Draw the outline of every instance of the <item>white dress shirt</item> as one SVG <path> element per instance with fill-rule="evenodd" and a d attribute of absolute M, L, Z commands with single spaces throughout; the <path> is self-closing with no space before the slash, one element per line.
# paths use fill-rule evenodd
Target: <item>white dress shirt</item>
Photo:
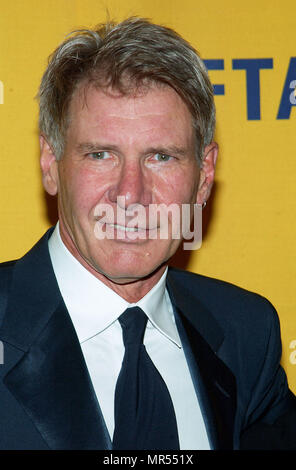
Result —
<path fill-rule="evenodd" d="M 128 307 L 137 305 L 147 314 L 148 320 L 143 342 L 149 355 L 165 381 L 171 396 L 175 411 L 179 435 L 180 449 L 192 449 L 206 450 L 210 448 L 204 423 L 174 319 L 173 309 L 166 288 L 166 281 L 167 269 L 155 286 L 136 304 L 130 304 L 88 271 L 69 251 L 62 242 L 59 231 L 58 223 L 49 241 L 49 250 L 57 282 L 77 334 L 93 385 L 107 428 L 112 439 L 114 428 L 114 398 L 116 382 L 120 371 L 124 353 L 121 325 L 117 319 Z"/>

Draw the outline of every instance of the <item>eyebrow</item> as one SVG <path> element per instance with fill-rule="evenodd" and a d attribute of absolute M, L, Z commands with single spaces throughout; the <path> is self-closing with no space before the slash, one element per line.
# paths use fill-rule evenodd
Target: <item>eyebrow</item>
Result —
<path fill-rule="evenodd" d="M 117 148 L 116 146 L 107 144 L 108 145 L 96 142 L 85 142 L 77 145 L 76 150 L 79 152 L 91 152 L 98 151 L 98 149 L 111 150 L 116 150 Z"/>
<path fill-rule="evenodd" d="M 188 149 L 180 147 L 173 145 L 169 145 L 164 147 L 160 146 L 147 148 L 144 153 L 151 154 L 155 153 L 170 154 L 182 156 L 186 155 L 188 153 Z M 103 144 L 98 142 L 85 142 L 78 144 L 76 148 L 78 152 L 94 152 L 100 149 L 107 150 L 120 150 L 116 145 L 107 144 Z"/>
<path fill-rule="evenodd" d="M 169 146 L 163 147 L 154 147 L 148 148 L 146 153 L 157 153 L 166 154 L 170 155 L 170 154 L 182 156 L 186 155 L 187 152 L 188 154 L 188 150 L 185 148 L 180 147 L 173 145 Z"/>

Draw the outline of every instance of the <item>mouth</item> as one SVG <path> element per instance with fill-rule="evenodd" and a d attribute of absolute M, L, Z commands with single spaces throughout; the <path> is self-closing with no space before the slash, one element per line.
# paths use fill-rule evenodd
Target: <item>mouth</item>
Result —
<path fill-rule="evenodd" d="M 148 230 L 140 227 L 129 227 L 118 224 L 109 224 L 109 227 L 116 230 L 120 230 L 125 232 L 129 232 L 131 233 L 149 231 L 149 228 Z"/>
<path fill-rule="evenodd" d="M 141 226 L 133 226 L 123 225 L 118 223 L 102 221 L 97 221 L 95 225 L 95 234 L 96 238 L 101 239 L 107 239 L 125 242 L 143 242 L 148 240 L 157 238 L 158 227 L 148 228 Z"/>

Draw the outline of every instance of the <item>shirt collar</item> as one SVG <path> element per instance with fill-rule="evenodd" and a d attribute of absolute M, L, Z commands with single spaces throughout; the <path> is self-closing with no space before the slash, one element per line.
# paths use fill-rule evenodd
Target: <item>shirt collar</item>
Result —
<path fill-rule="evenodd" d="M 130 304 L 124 299 L 89 272 L 70 252 L 64 244 L 60 236 L 58 223 L 49 241 L 49 251 L 56 278 L 63 298 L 70 315 L 80 343 L 85 341 L 101 332 L 115 322 L 124 310 L 131 306 L 139 306 L 147 315 L 151 323 L 147 323 L 147 328 L 154 327 L 180 348 L 181 344 L 175 323 L 172 306 L 166 288 L 167 269 L 154 287 L 141 299 L 136 303 Z"/>

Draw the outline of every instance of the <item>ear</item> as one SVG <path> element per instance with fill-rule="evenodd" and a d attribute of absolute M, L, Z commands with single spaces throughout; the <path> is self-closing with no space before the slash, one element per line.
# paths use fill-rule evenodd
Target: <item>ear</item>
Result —
<path fill-rule="evenodd" d="M 56 195 L 58 191 L 58 174 L 57 161 L 55 156 L 50 145 L 46 139 L 42 134 L 39 139 L 40 141 L 40 153 L 41 151 L 40 163 L 42 174 L 42 179 L 43 185 L 46 191 L 51 195 Z"/>
<path fill-rule="evenodd" d="M 218 154 L 218 143 L 213 142 L 205 147 L 203 155 L 202 164 L 200 172 L 199 187 L 198 189 L 196 202 L 201 205 L 207 201 L 210 195 L 214 180 L 216 162 Z"/>

